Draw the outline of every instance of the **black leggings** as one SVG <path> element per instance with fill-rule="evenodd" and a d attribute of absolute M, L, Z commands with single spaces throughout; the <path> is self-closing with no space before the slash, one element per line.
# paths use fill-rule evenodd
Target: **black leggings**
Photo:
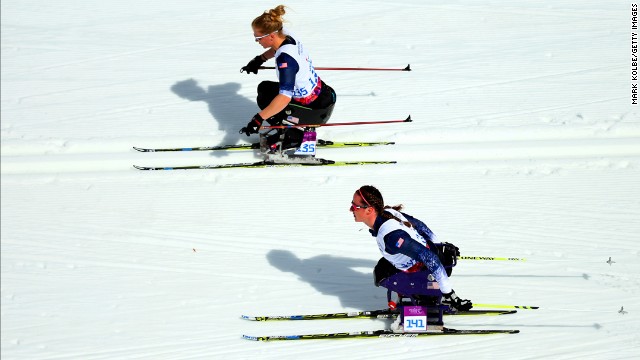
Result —
<path fill-rule="evenodd" d="M 257 89 L 258 93 L 257 99 L 257 103 L 260 109 L 263 109 L 267 107 L 279 93 L 280 87 L 279 82 L 269 81 L 264 81 L 259 84 Z M 297 102 L 292 98 L 291 103 L 296 104 L 313 109 L 324 109 L 328 107 L 336 101 L 335 97 L 335 93 L 332 88 L 322 81 L 322 89 L 318 97 L 314 101 L 309 104 L 302 104 Z"/>

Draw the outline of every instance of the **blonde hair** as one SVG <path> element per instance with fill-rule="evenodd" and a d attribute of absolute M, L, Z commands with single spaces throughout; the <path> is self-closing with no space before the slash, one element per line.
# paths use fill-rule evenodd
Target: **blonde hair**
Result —
<path fill-rule="evenodd" d="M 279 5 L 274 8 L 266 11 L 261 15 L 255 18 L 252 22 L 251 26 L 264 34 L 269 34 L 278 31 L 282 30 L 284 21 L 282 17 L 285 13 L 285 5 Z M 283 33 L 278 35 L 283 36 Z"/>

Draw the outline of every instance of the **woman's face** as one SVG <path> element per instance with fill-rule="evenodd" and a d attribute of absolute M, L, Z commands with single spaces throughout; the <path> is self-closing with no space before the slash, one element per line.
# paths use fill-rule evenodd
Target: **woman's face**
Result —
<path fill-rule="evenodd" d="M 264 49 L 269 48 L 273 46 L 274 38 L 276 33 L 275 32 L 266 34 L 258 29 L 254 28 L 253 27 L 253 32 L 255 41 L 259 43 Z"/>
<path fill-rule="evenodd" d="M 365 212 L 370 208 L 364 201 L 360 195 L 356 192 L 353 196 L 351 204 L 350 210 L 353 214 L 354 218 L 354 221 L 359 222 L 363 222 L 365 217 L 364 218 Z"/>

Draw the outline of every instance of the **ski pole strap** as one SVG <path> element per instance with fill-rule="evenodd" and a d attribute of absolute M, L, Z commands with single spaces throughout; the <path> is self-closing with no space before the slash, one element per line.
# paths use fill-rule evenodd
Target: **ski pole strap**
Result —
<path fill-rule="evenodd" d="M 314 70 L 336 70 L 343 71 L 341 70 L 354 71 L 411 71 L 410 64 L 409 64 L 404 68 L 373 68 L 351 67 L 315 67 Z M 275 67 L 271 66 L 262 66 L 258 69 L 275 69 Z"/>
<path fill-rule="evenodd" d="M 460 256 L 456 258 L 459 260 L 475 260 L 494 261 L 526 261 L 526 258 L 508 257 L 500 257 L 480 256 Z"/>
<path fill-rule="evenodd" d="M 541 308 L 538 306 L 527 306 L 515 305 L 495 304 L 485 304 L 473 303 L 474 309 L 475 307 L 490 308 L 513 309 L 527 309 L 532 310 Z"/>

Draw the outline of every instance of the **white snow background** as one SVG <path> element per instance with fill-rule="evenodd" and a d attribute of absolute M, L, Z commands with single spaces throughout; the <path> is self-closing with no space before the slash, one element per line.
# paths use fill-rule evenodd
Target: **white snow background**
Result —
<path fill-rule="evenodd" d="M 453 359 L 640 359 L 640 115 L 632 104 L 632 3 L 625 1 L 469 1 L 290 1 L 286 18 L 319 67 L 412 67 L 412 72 L 320 71 L 320 77 L 337 90 L 338 100 L 331 122 L 382 121 L 413 117 L 414 123 L 320 128 L 318 137 L 338 141 L 396 141 L 393 147 L 319 150 L 318 157 L 336 160 L 398 160 L 395 165 L 142 172 L 131 165 L 184 165 L 258 161 L 255 152 L 139 153 L 131 148 L 205 146 L 255 141 L 237 133 L 256 112 L 256 87 L 261 80 L 276 80 L 273 70 L 247 75 L 238 70 L 263 50 L 254 41 L 249 22 L 278 1 L 70 1 L 2 0 L 1 7 L 2 70 L 1 359 L 371 359 L 424 358 Z M 476 302 L 541 306 L 503 317 L 446 317 L 446 326 L 464 329 L 521 329 L 517 335 L 459 336 L 410 339 L 367 339 L 261 343 L 242 340 L 242 335 L 278 335 L 388 328 L 389 320 L 351 320 L 263 323 L 240 320 L 241 315 L 281 315 L 385 308 L 387 291 L 372 284 L 372 268 L 380 256 L 375 241 L 347 210 L 354 190 L 365 183 L 379 187 L 389 205 L 403 203 L 407 212 L 425 221 L 442 240 L 458 245 L 463 255 L 523 257 L 528 261 L 461 261 L 451 277 L 457 293 Z"/>

